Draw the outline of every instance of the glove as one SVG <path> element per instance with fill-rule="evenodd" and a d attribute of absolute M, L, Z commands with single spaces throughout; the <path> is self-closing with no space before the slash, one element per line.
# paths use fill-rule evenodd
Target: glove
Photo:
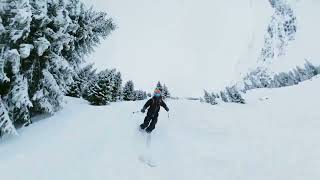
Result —
<path fill-rule="evenodd" d="M 145 113 L 145 109 L 141 109 L 141 112 L 144 113 Z"/>

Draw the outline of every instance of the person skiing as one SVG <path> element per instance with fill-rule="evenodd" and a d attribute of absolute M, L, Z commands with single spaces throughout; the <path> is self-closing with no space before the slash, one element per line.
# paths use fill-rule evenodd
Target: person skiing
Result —
<path fill-rule="evenodd" d="M 146 103 L 141 110 L 142 113 L 146 113 L 145 112 L 148 108 L 148 111 L 143 123 L 140 126 L 141 130 L 145 130 L 147 133 L 151 133 L 155 128 L 155 126 L 157 122 L 160 109 L 160 105 L 161 106 L 168 112 L 169 112 L 169 109 L 165 103 L 162 98 L 161 91 L 158 89 L 157 88 L 154 92 L 154 96 L 146 102 Z"/>

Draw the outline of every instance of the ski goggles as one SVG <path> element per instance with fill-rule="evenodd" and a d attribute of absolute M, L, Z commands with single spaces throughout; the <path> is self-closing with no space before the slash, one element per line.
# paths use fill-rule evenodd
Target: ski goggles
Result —
<path fill-rule="evenodd" d="M 160 97 L 162 95 L 158 93 L 157 93 L 153 95 L 156 97 Z"/>

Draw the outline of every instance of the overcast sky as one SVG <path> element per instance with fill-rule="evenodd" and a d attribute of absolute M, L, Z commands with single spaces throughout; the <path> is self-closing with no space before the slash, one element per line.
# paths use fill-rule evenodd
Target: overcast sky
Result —
<path fill-rule="evenodd" d="M 251 13 L 249 0 L 242 1 L 236 0 L 230 0 L 226 1 L 220 0 L 86 0 L 88 5 L 93 5 L 95 9 L 106 11 L 114 20 L 118 28 L 96 51 L 89 59 L 95 62 L 98 69 L 109 68 L 116 68 L 121 71 L 125 80 L 131 79 L 135 82 L 136 88 L 140 88 L 151 92 L 158 80 L 167 84 L 167 85 L 174 95 L 181 96 L 202 96 L 204 89 L 212 90 L 221 88 L 230 82 L 235 75 L 235 66 L 239 58 L 247 48 L 251 36 L 250 17 Z"/>

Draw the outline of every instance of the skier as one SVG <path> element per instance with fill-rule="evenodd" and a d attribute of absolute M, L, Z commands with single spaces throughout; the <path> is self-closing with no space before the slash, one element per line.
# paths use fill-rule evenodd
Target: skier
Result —
<path fill-rule="evenodd" d="M 147 133 L 151 133 L 155 128 L 155 126 L 157 122 L 160 109 L 160 106 L 162 106 L 168 113 L 169 109 L 163 100 L 161 95 L 161 91 L 158 89 L 157 88 L 154 92 L 154 96 L 146 102 L 141 111 L 142 113 L 146 113 L 145 112 L 148 107 L 148 111 L 147 115 L 144 120 L 144 123 L 140 125 L 141 130 L 146 130 Z M 151 120 L 151 124 L 150 122 Z"/>

